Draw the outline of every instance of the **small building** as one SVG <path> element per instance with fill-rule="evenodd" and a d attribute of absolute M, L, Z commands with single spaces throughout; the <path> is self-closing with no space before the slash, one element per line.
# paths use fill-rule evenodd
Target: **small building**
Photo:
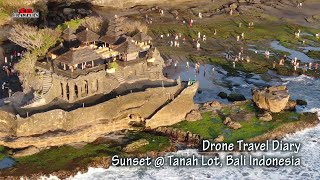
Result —
<path fill-rule="evenodd" d="M 125 61 L 129 61 L 138 59 L 139 57 L 140 48 L 133 42 L 129 39 L 128 40 L 121 44 L 117 47 L 114 49 L 119 52 L 119 59 Z"/>
<path fill-rule="evenodd" d="M 146 34 L 142 32 L 140 32 L 138 33 L 132 37 L 132 41 L 136 44 L 141 48 L 141 51 L 146 51 L 151 48 L 151 44 L 152 38 Z"/>
<path fill-rule="evenodd" d="M 53 61 L 55 72 L 72 77 L 76 77 L 81 74 L 85 75 L 88 71 L 91 71 L 95 69 L 100 70 L 105 69 L 105 60 L 103 60 L 99 54 L 98 54 L 92 49 L 88 47 L 83 47 L 79 48 L 74 48 L 70 50 L 66 53 L 58 57 Z"/>
<path fill-rule="evenodd" d="M 99 39 L 99 35 L 93 32 L 87 28 L 85 28 L 87 29 L 76 34 L 78 40 L 87 45 L 91 43 L 95 44 L 95 41 L 96 43 Z"/>

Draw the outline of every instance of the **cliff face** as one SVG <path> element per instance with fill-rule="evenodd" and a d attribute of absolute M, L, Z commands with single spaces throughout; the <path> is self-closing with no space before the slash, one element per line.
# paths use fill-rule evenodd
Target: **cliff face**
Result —
<path fill-rule="evenodd" d="M 185 89 L 170 103 L 163 107 L 167 101 L 181 90 L 181 85 L 165 88 L 152 88 L 145 91 L 130 94 L 112 99 L 108 101 L 91 107 L 83 108 L 68 112 L 61 110 L 55 110 L 43 113 L 33 115 L 28 118 L 16 118 L 12 115 L 1 112 L 0 120 L 3 119 L 0 123 L 0 145 L 6 146 L 12 148 L 23 148 L 33 146 L 37 148 L 44 148 L 50 146 L 62 146 L 60 145 L 82 142 L 91 142 L 105 134 L 116 131 L 127 129 L 134 129 L 131 123 L 140 123 L 155 113 L 150 120 L 146 120 L 147 124 L 152 128 L 169 125 L 184 120 L 185 115 L 194 107 L 193 98 L 198 86 L 194 85 Z"/>

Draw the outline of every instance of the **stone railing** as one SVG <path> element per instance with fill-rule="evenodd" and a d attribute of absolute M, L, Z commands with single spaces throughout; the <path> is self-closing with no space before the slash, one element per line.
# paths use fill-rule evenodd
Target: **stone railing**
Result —
<path fill-rule="evenodd" d="M 106 70 L 106 65 L 104 64 L 90 68 L 84 69 L 83 70 L 81 69 L 74 70 L 72 73 L 71 70 L 62 70 L 58 68 L 55 68 L 54 72 L 59 75 L 60 75 L 71 78 L 76 78 L 81 75 L 86 75 L 91 72 L 96 72 L 102 70 Z"/>

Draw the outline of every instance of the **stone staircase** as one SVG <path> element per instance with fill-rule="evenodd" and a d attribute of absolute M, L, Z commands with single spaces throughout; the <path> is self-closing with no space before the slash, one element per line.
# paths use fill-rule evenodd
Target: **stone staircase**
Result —
<path fill-rule="evenodd" d="M 52 81 L 52 77 L 51 73 L 47 72 L 46 72 L 44 73 L 43 73 L 41 78 L 42 80 L 42 84 L 41 93 L 35 92 L 34 93 L 34 98 L 32 99 L 23 106 L 22 108 L 26 108 L 34 106 L 32 104 L 40 102 L 43 103 L 45 103 L 44 95 L 48 93 L 51 88 L 53 84 Z"/>
<path fill-rule="evenodd" d="M 126 81 L 121 74 L 117 71 L 116 70 L 115 76 L 116 78 L 119 82 L 121 84 L 125 83 Z"/>
<path fill-rule="evenodd" d="M 42 95 L 45 95 L 51 88 L 53 84 L 52 83 L 52 78 L 51 74 L 47 73 L 45 73 L 44 75 L 43 73 L 42 80 L 43 83 L 42 88 Z"/>

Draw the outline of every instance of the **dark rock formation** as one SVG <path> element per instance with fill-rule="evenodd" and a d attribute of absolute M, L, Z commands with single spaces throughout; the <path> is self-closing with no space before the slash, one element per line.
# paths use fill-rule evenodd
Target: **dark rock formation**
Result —
<path fill-rule="evenodd" d="M 240 94 L 232 93 L 227 97 L 228 101 L 234 102 L 235 101 L 244 101 L 247 99 L 243 96 L 245 95 Z"/>

